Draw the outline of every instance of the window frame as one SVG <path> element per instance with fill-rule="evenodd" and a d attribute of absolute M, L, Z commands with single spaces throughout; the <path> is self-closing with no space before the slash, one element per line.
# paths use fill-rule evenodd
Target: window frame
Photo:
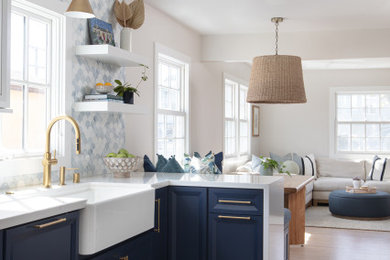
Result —
<path fill-rule="evenodd" d="M 160 113 L 166 115 L 180 116 L 184 116 L 185 120 L 184 125 L 185 128 L 184 133 L 184 139 L 185 147 L 184 152 L 189 154 L 190 148 L 190 110 L 189 87 L 190 77 L 191 59 L 187 56 L 181 53 L 171 49 L 159 43 L 155 42 L 154 73 L 154 102 L 154 120 L 153 118 L 154 126 L 154 153 L 153 160 L 156 161 L 156 154 L 158 150 L 158 116 Z M 182 82 L 181 91 L 181 102 L 180 106 L 182 111 L 176 111 L 158 108 L 159 92 L 159 70 L 160 56 L 169 63 L 175 63 L 183 67 L 180 73 L 184 82 Z"/>
<path fill-rule="evenodd" d="M 10 10 L 13 12 L 18 12 L 31 17 L 37 17 L 41 20 L 48 20 L 51 24 L 51 31 L 49 32 L 51 40 L 51 54 L 48 55 L 47 85 L 56 87 L 48 88 L 47 99 L 49 106 L 46 117 L 47 125 L 53 117 L 70 112 L 69 107 L 66 103 L 66 95 L 71 92 L 65 88 L 66 72 L 67 71 L 65 62 L 66 58 L 66 38 L 67 33 L 66 28 L 66 19 L 63 15 L 32 3 L 21 0 L 12 0 L 10 4 Z M 40 173 L 43 169 L 41 164 L 43 156 L 43 153 L 38 152 L 33 154 L 26 154 L 14 156 L 10 159 L 0 160 L 0 168 L 4 169 L 4 176 L 14 176 Z M 70 142 L 65 142 L 71 137 L 71 128 L 65 125 L 63 121 L 53 128 L 51 141 L 52 147 L 60 147 L 57 152 L 59 164 L 64 165 L 70 165 L 71 161 L 70 153 L 71 149 Z M 43 84 L 28 82 L 35 86 L 39 87 Z M 46 147 L 44 142 L 41 147 Z M 28 66 L 25 59 L 25 66 Z M 10 79 L 10 84 L 14 81 Z M 19 86 L 21 82 L 16 82 Z M 28 72 L 24 71 L 25 75 Z"/>
<path fill-rule="evenodd" d="M 337 125 L 339 122 L 337 119 L 337 95 L 342 94 L 384 94 L 390 94 L 390 86 L 368 86 L 366 87 L 338 87 L 330 88 L 329 107 L 329 156 L 332 158 L 351 159 L 355 159 L 359 160 L 364 159 L 371 159 L 372 156 L 377 155 L 390 156 L 390 152 L 372 151 L 337 151 Z M 365 125 L 372 123 L 390 123 L 390 121 L 352 121 L 345 121 L 346 124 L 353 124 L 354 122 Z M 344 123 L 341 120 L 340 123 Z"/>
<path fill-rule="evenodd" d="M 240 100 L 240 93 L 242 87 L 246 88 L 247 93 L 250 84 L 246 81 L 231 75 L 227 73 L 223 73 L 223 132 L 222 139 L 224 155 L 225 159 L 232 159 L 249 158 L 251 154 L 251 123 L 251 105 L 246 102 L 248 105 L 247 120 L 243 120 L 240 117 L 240 111 L 241 107 Z M 234 154 L 227 154 L 225 145 L 226 133 L 226 121 L 231 121 L 235 123 L 235 130 L 236 134 L 235 139 L 235 144 L 236 150 Z M 227 118 L 225 114 L 225 108 L 226 86 L 226 81 L 230 81 L 237 85 L 233 91 L 234 96 L 233 99 L 233 110 L 234 114 L 233 118 Z M 247 152 L 241 153 L 240 150 L 240 141 L 241 137 L 240 128 L 240 122 L 245 121 L 248 123 L 247 133 L 248 139 L 247 148 L 248 146 Z"/>

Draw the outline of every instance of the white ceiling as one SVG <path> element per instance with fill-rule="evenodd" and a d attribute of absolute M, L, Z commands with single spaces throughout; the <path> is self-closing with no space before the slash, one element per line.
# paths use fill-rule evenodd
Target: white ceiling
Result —
<path fill-rule="evenodd" d="M 390 28 L 390 0 L 145 0 L 145 2 L 171 16 L 182 23 L 202 34 L 221 34 L 254 33 L 270 32 L 274 30 L 274 26 L 270 23 L 270 18 L 276 16 L 287 17 L 287 20 L 280 26 L 280 31 L 311 31 L 334 30 L 357 29 Z"/>

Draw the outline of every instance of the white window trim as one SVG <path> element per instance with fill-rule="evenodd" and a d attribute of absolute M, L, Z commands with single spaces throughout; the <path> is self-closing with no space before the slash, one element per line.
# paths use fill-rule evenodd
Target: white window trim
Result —
<path fill-rule="evenodd" d="M 358 87 L 336 87 L 330 88 L 329 103 L 329 157 L 332 158 L 348 159 L 355 160 L 362 160 L 367 159 L 371 160 L 373 155 L 378 154 L 383 155 L 387 157 L 390 156 L 390 153 L 378 153 L 374 152 L 372 153 L 364 152 L 366 153 L 354 152 L 338 152 L 336 142 L 337 142 L 336 125 L 336 95 L 344 93 L 348 94 L 355 93 L 360 93 L 365 94 L 369 93 L 386 92 L 390 92 L 390 86 L 360 86 Z"/>
<path fill-rule="evenodd" d="M 155 52 L 154 59 L 154 115 L 153 119 L 154 129 L 154 136 L 153 140 L 154 144 L 154 154 L 155 156 L 157 152 L 157 135 L 158 133 L 157 128 L 158 126 L 157 121 L 158 111 L 161 110 L 157 108 L 158 100 L 158 81 L 159 77 L 158 73 L 159 59 L 159 55 L 165 55 L 178 61 L 178 63 L 186 63 L 185 74 L 184 76 L 185 78 L 184 94 L 183 99 L 188 102 L 184 102 L 184 109 L 186 113 L 185 132 L 186 137 L 185 142 L 186 146 L 185 153 L 189 153 L 191 149 L 190 144 L 190 107 L 191 105 L 189 84 L 190 80 L 191 58 L 183 54 L 163 45 L 159 43 L 155 42 L 154 45 Z M 177 115 L 177 113 L 173 111 L 169 111 L 168 113 L 173 115 Z M 157 159 L 154 155 L 152 159 L 154 161 Z"/>
<path fill-rule="evenodd" d="M 50 97 L 52 105 L 49 117 L 49 121 L 56 116 L 70 112 L 70 105 L 66 102 L 65 98 L 59 99 L 54 97 L 65 97 L 71 93 L 70 90 L 66 90 L 65 85 L 66 84 L 65 79 L 68 78 L 65 74 L 66 41 L 66 20 L 64 16 L 56 12 L 45 9 L 43 9 L 39 6 L 23 0 L 11 0 L 11 10 L 14 6 L 16 9 L 26 7 L 32 12 L 45 17 L 53 21 L 51 34 L 53 39 L 58 39 L 58 42 L 52 42 L 52 53 L 57 53 L 57 55 L 53 56 L 51 63 L 59 66 L 52 70 L 49 76 L 52 77 L 52 81 L 59 84 L 58 88 L 50 90 Z M 8 160 L 1 160 L 0 163 L 1 175 L 5 177 L 12 176 L 16 176 L 41 173 L 43 170 L 42 164 L 43 152 L 42 155 L 30 157 L 15 158 Z M 71 130 L 70 126 L 64 126 L 62 121 L 57 127 L 53 128 L 54 132 L 57 128 L 56 135 L 65 137 L 60 139 L 62 150 L 57 152 L 58 156 L 58 165 L 71 165 L 71 147 L 73 142 L 67 142 L 71 137 Z M 43 143 L 41 147 L 45 147 L 45 143 Z M 70 69 L 67 69 L 67 73 L 69 73 Z M 53 139 L 52 144 L 56 143 Z"/>
<path fill-rule="evenodd" d="M 227 73 L 223 73 L 223 103 L 222 101 L 223 107 L 223 131 L 222 140 L 224 155 L 225 159 L 231 159 L 229 160 L 238 159 L 245 159 L 250 158 L 252 150 L 251 145 L 251 133 L 252 125 L 251 127 L 252 122 L 251 117 L 251 104 L 249 104 L 248 113 L 248 154 L 241 154 L 238 148 L 237 152 L 238 151 L 235 155 L 226 155 L 225 152 L 225 120 L 226 122 L 225 113 L 225 81 L 228 80 L 235 82 L 239 84 L 239 88 L 237 89 L 238 95 L 239 95 L 240 90 L 240 85 L 244 85 L 248 87 L 249 89 L 249 82 L 246 81 L 236 77 Z M 238 136 L 238 138 L 236 138 L 236 147 L 239 147 L 239 142 L 240 138 L 239 133 L 239 124 L 236 124 L 236 133 Z M 240 115 L 239 113 L 240 111 L 240 105 L 238 102 L 237 107 L 237 111 L 235 111 L 235 112 L 239 118 Z M 239 101 L 239 96 L 237 96 L 234 97 Z M 242 121 L 238 118 L 238 122 Z"/>

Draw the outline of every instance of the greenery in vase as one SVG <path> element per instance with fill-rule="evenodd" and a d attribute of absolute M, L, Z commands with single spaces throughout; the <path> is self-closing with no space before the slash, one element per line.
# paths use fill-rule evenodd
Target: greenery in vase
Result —
<path fill-rule="evenodd" d="M 137 85 L 134 87 L 129 83 L 122 83 L 120 80 L 116 79 L 115 82 L 118 85 L 114 88 L 114 92 L 116 92 L 118 96 L 124 97 L 123 96 L 125 92 L 132 92 L 140 96 L 138 88 L 142 82 L 147 81 L 148 77 L 146 74 L 147 69 L 149 69 L 149 67 L 143 64 L 140 64 L 141 67 L 143 67 L 143 73 L 142 71 L 141 77 Z"/>
<path fill-rule="evenodd" d="M 265 168 L 263 169 L 269 169 L 273 170 L 275 169 L 280 173 L 285 173 L 291 176 L 290 172 L 289 172 L 284 169 L 285 167 L 285 165 L 280 164 L 276 161 L 270 158 L 259 157 L 262 159 L 261 165 Z"/>

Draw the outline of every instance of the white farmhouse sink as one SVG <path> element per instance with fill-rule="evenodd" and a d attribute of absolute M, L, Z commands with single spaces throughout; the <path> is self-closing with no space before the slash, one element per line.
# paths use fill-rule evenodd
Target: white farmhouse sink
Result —
<path fill-rule="evenodd" d="M 58 196 L 69 198 L 82 198 L 87 199 L 87 206 L 81 210 L 80 218 L 79 245 L 79 253 L 82 255 L 90 255 L 151 229 L 154 225 L 154 210 L 155 190 L 147 185 L 121 184 L 110 183 L 87 183 L 64 187 Z"/>

